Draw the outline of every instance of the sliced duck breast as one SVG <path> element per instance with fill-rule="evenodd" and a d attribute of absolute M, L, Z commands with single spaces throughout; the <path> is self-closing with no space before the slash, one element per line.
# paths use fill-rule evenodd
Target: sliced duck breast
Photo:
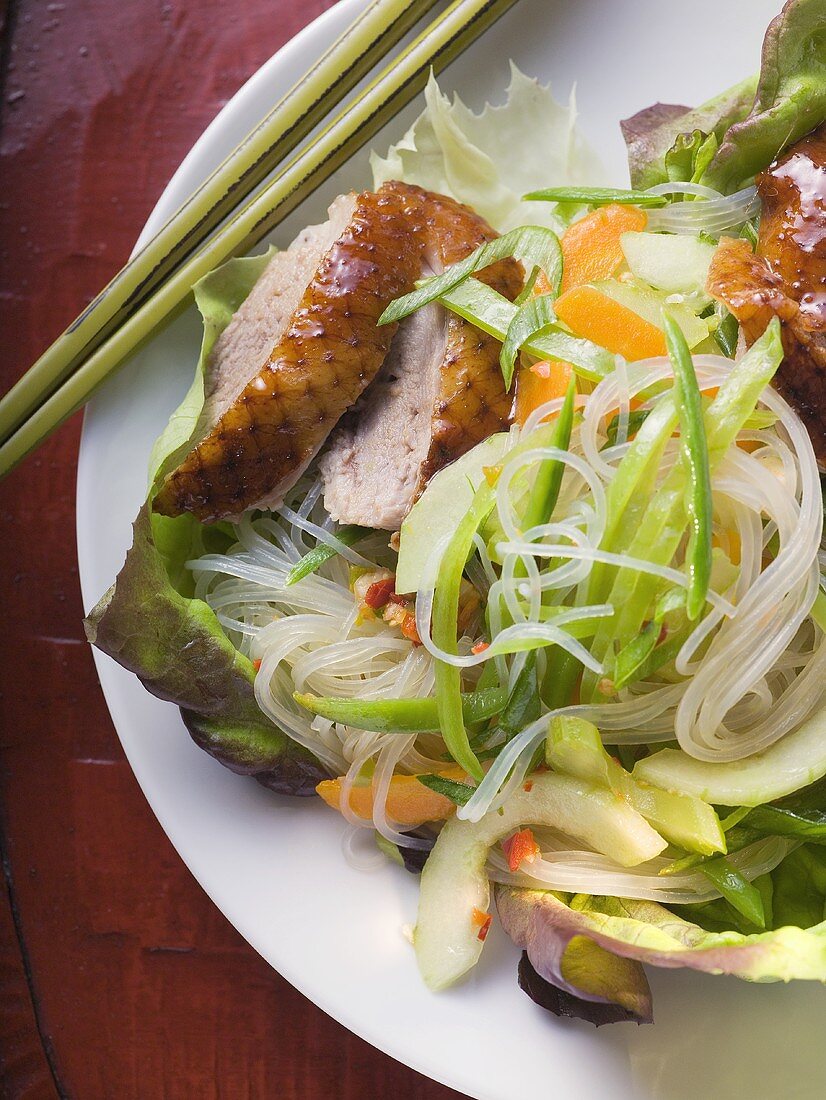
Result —
<path fill-rule="evenodd" d="M 156 510 L 169 516 L 189 511 L 204 522 L 236 517 L 251 507 L 275 507 L 303 472 L 344 412 L 351 407 L 381 368 L 397 326 L 377 327 L 376 321 L 391 300 L 411 290 L 420 273 L 423 244 L 422 192 L 391 181 L 376 192 L 343 196 L 332 205 L 328 223 L 305 231 L 286 253 L 276 255 L 216 345 L 210 365 L 207 400 L 194 446 L 164 481 L 153 503 Z"/>
<path fill-rule="evenodd" d="M 333 435 L 319 462 L 324 481 L 324 506 L 338 521 L 396 531 L 417 497 L 433 474 L 492 434 L 508 426 L 512 400 L 506 392 L 499 363 L 500 343 L 434 302 L 402 321 L 380 374 Z M 446 197 L 423 193 L 426 244 L 421 277 L 437 274 L 498 234 L 471 210 Z M 520 263 L 506 259 L 482 272 L 480 278 L 511 299 L 521 290 L 524 276 Z"/>

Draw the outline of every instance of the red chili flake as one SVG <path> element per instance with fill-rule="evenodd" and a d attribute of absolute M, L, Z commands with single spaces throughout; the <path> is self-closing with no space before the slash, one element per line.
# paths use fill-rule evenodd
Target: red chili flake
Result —
<path fill-rule="evenodd" d="M 489 648 L 490 643 L 480 641 L 472 646 L 471 651 L 472 654 L 477 655 L 483 652 Z"/>
<path fill-rule="evenodd" d="M 479 927 L 478 935 L 478 939 L 483 942 L 485 941 L 492 921 L 492 915 L 482 911 L 475 907 L 472 910 L 471 918 L 473 925 Z"/>
<path fill-rule="evenodd" d="M 364 602 L 370 609 L 377 610 L 383 608 L 390 600 L 394 592 L 394 578 L 388 578 L 372 584 L 368 587 L 364 598 Z"/>
<path fill-rule="evenodd" d="M 415 614 L 408 612 L 402 622 L 401 629 L 403 636 L 412 642 L 414 646 L 421 646 L 422 644 L 416 625 Z"/>
<path fill-rule="evenodd" d="M 666 624 L 663 624 L 660 631 L 657 642 L 657 645 L 661 645 L 668 637 L 668 628 Z"/>
<path fill-rule="evenodd" d="M 262 659 L 256 659 L 252 661 L 252 663 L 254 668 L 257 673 L 260 669 L 262 664 Z"/>
<path fill-rule="evenodd" d="M 503 851 L 508 861 L 508 865 L 511 872 L 516 872 L 523 862 L 532 862 L 539 855 L 540 849 L 530 828 L 520 830 L 504 841 L 502 845 Z"/>
<path fill-rule="evenodd" d="M 523 788 L 526 793 L 530 793 L 533 788 L 533 781 L 529 780 L 524 784 Z"/>

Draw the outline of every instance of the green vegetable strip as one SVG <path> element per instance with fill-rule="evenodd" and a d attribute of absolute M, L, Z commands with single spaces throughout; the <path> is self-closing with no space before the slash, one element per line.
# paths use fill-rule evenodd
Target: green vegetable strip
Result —
<path fill-rule="evenodd" d="M 524 530 L 549 522 L 556 506 L 564 472 L 564 463 L 553 458 L 541 464 L 536 475 L 522 523 Z M 576 394 L 576 385 L 575 378 L 571 378 L 564 401 L 554 425 L 554 429 L 550 444 L 558 450 L 567 451 L 570 444 L 574 414 L 574 402 Z"/>
<path fill-rule="evenodd" d="M 434 774 L 424 774 L 416 777 L 421 784 L 438 794 L 445 796 L 458 805 L 465 805 L 475 791 L 475 787 Z"/>
<path fill-rule="evenodd" d="M 751 809 L 744 818 L 743 824 L 747 827 L 765 835 L 792 837 L 815 843 L 826 843 L 826 813 L 818 810 L 807 810 L 795 811 L 775 806 L 765 805 Z"/>
<path fill-rule="evenodd" d="M 556 294 L 562 278 L 562 255 L 558 238 L 550 229 L 534 226 L 517 228 L 481 246 L 459 263 L 450 266 L 440 275 L 424 281 L 416 290 L 391 302 L 380 318 L 378 324 L 383 325 L 400 320 L 450 291 L 475 273 L 505 258 L 513 257 L 522 262 L 529 277 L 537 266 L 544 273 Z"/>
<path fill-rule="evenodd" d="M 520 308 L 491 288 L 475 279 L 471 278 L 440 296 L 439 301 L 450 310 L 502 342 L 506 339 L 509 327 Z M 599 382 L 614 370 L 615 363 L 614 356 L 598 345 L 588 340 L 579 338 L 558 329 L 528 337 L 522 345 L 522 350 L 541 359 L 558 359 L 571 363 L 578 375 L 592 382 Z"/>
<path fill-rule="evenodd" d="M 661 630 L 660 624 L 652 621 L 645 626 L 639 636 L 635 638 L 616 655 L 613 679 L 614 687 L 618 690 L 641 677 L 642 670 L 646 668 L 655 649 Z"/>
<path fill-rule="evenodd" d="M 640 427 L 634 440 L 619 465 L 615 476 L 608 487 L 606 497 L 607 522 L 601 545 L 602 549 L 612 552 L 622 549 L 631 538 L 654 486 L 665 447 L 676 426 L 677 414 L 673 396 L 667 395 L 659 400 Z M 590 575 L 587 602 L 605 603 L 610 593 L 611 579 L 615 574 L 613 567 L 595 562 Z"/>
<path fill-rule="evenodd" d="M 326 719 L 373 732 L 434 732 L 440 729 L 440 721 L 435 698 L 368 700 L 325 697 L 297 693 L 293 696 L 301 706 Z M 460 696 L 460 703 L 464 721 L 468 724 L 488 719 L 501 712 L 509 696 L 504 688 L 494 687 Z"/>
<path fill-rule="evenodd" d="M 540 702 L 537 686 L 535 653 L 531 651 L 514 684 L 506 705 L 501 714 L 495 731 L 492 732 L 488 739 L 492 740 L 494 732 L 502 732 L 507 742 L 518 734 L 529 724 L 537 719 L 540 713 Z"/>
<path fill-rule="evenodd" d="M 565 650 L 558 647 L 551 647 L 548 651 L 546 671 L 542 687 L 542 698 L 549 710 L 560 708 L 571 704 L 576 683 L 583 667 L 580 661 Z"/>
<path fill-rule="evenodd" d="M 552 305 L 553 295 L 541 295 L 528 300 L 518 308 L 508 328 L 500 355 L 500 364 L 506 388 L 510 389 L 517 357 L 523 345 L 555 324 L 556 318 Z"/>
<path fill-rule="evenodd" d="M 652 194 L 645 191 L 591 187 L 557 187 L 537 190 L 521 196 L 528 201 L 544 201 L 570 203 L 583 203 L 597 206 L 611 204 L 632 205 L 642 207 L 660 207 L 668 204 L 669 199 L 665 196 Z"/>
<path fill-rule="evenodd" d="M 706 412 L 705 421 L 710 471 L 717 466 L 731 445 L 779 366 L 783 354 L 778 319 L 773 319 L 765 333 L 734 367 Z M 671 562 L 684 534 L 687 521 L 685 510 L 685 472 L 676 465 L 655 494 L 635 528 L 636 532 L 628 547 L 628 554 L 658 564 L 667 564 Z M 629 569 L 619 569 L 608 600 L 615 608 L 615 615 L 598 629 L 592 648 L 595 657 L 603 663 L 616 644 L 621 648 L 639 634 L 660 583 L 657 577 Z M 583 700 L 599 699 L 597 679 L 587 668 L 583 675 Z M 638 440 L 654 419 L 655 409 L 637 436 Z M 610 489 L 620 478 L 619 472 Z"/>
<path fill-rule="evenodd" d="M 762 929 L 766 928 L 765 913 L 762 897 L 757 887 L 747 881 L 738 871 L 733 868 L 725 857 L 718 858 L 701 863 L 698 868 L 717 888 L 725 899 L 742 915 L 753 924 Z"/>
<path fill-rule="evenodd" d="M 290 570 L 285 581 L 285 587 L 289 587 L 309 575 L 317 571 L 322 564 L 338 554 L 339 550 L 334 546 L 324 543 L 320 543 L 301 558 Z M 334 532 L 335 538 L 348 547 L 353 545 L 370 533 L 368 529 L 353 525 L 347 525 Z"/>
<path fill-rule="evenodd" d="M 725 315 L 721 319 L 713 335 L 715 340 L 725 355 L 729 358 L 734 358 L 738 341 L 739 327 L 737 320 L 731 312 L 725 311 Z"/>
<path fill-rule="evenodd" d="M 680 419 L 684 460 L 688 468 L 688 512 L 693 530 L 687 553 L 689 583 L 686 607 L 689 619 L 694 620 L 703 612 L 708 592 L 712 562 L 712 495 L 707 441 L 700 393 L 690 351 L 681 330 L 668 312 L 663 310 L 663 321 L 667 347 L 674 371 L 675 389 Z"/>
<path fill-rule="evenodd" d="M 478 491 L 471 506 L 459 524 L 442 559 L 434 595 L 431 633 L 434 644 L 452 655 L 457 652 L 457 626 L 460 586 L 465 564 L 471 551 L 475 532 L 492 507 L 494 498 L 490 486 L 483 484 Z M 481 766 L 470 746 L 463 716 L 460 669 L 438 659 L 435 663 L 435 691 L 440 728 L 447 750 L 455 761 L 478 781 L 483 777 Z"/>

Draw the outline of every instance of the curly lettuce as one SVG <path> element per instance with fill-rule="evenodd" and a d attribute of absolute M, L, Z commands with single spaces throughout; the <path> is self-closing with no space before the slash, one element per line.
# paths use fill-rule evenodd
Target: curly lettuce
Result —
<path fill-rule="evenodd" d="M 310 795 L 326 773 L 314 757 L 275 727 L 257 706 L 253 689 L 255 671 L 250 661 L 233 646 L 208 604 L 194 597 L 192 578 L 184 563 L 209 550 L 226 549 L 233 537 L 223 526 L 205 527 L 188 514 L 173 518 L 153 514 L 147 500 L 135 520 L 133 543 L 117 580 L 84 621 L 89 641 L 135 674 L 153 694 L 180 706 L 186 727 L 197 744 L 233 771 L 252 776 L 269 788 L 284 793 Z M 156 443 L 150 459 L 150 491 L 187 450 L 197 430 L 209 381 L 210 355 L 215 342 L 250 291 L 272 254 L 230 260 L 198 283 L 193 292 L 205 326 L 199 362 L 190 389 Z"/>
<path fill-rule="evenodd" d="M 539 188 L 566 184 L 596 184 L 600 178 L 600 164 L 578 131 L 574 92 L 565 107 L 556 101 L 548 88 L 527 76 L 512 64 L 506 102 L 500 106 L 487 105 L 481 113 L 474 113 L 456 96 L 451 103 L 432 75 L 425 92 L 426 108 L 401 140 L 390 148 L 386 156 L 370 155 L 375 187 L 392 178 L 451 196 L 472 207 L 500 232 L 524 225 L 542 224 L 557 231 L 566 224 L 565 210 L 552 203 L 522 202 L 522 195 Z"/>

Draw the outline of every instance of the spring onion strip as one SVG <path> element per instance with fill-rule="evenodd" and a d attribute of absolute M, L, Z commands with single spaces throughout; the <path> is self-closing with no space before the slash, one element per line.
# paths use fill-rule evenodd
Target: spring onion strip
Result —
<path fill-rule="evenodd" d="M 457 655 L 457 639 L 456 635 L 461 581 L 464 567 L 472 547 L 476 531 L 493 506 L 493 497 L 489 485 L 483 484 L 477 492 L 472 503 L 449 542 L 442 558 L 439 574 L 433 595 L 433 618 L 432 635 L 433 645 L 447 653 Z M 442 660 L 437 660 L 435 668 L 436 699 L 441 731 L 447 750 L 455 761 L 466 770 L 469 775 L 478 780 L 483 776 L 481 765 L 470 747 L 462 711 L 460 674 L 458 668 Z"/>
<path fill-rule="evenodd" d="M 724 856 L 712 860 L 704 861 L 698 866 L 698 870 L 714 884 L 728 903 L 753 924 L 762 929 L 766 926 L 765 912 L 762 897 L 757 887 L 747 881 L 731 864 L 730 860 Z"/>
<path fill-rule="evenodd" d="M 665 206 L 668 202 L 667 196 L 644 191 L 594 187 L 554 187 L 534 191 L 523 195 L 523 200 L 571 203 L 582 203 L 597 206 L 609 204 L 632 205 L 645 208 Z"/>
<path fill-rule="evenodd" d="M 438 297 L 440 303 L 450 310 L 502 342 L 506 339 L 509 327 L 520 308 L 491 288 L 475 279 L 469 279 Z M 544 330 L 524 341 L 521 350 L 540 359 L 557 359 L 571 363 L 577 374 L 591 382 L 599 382 L 613 371 L 616 357 L 589 340 L 573 336 L 559 329 L 551 331 Z"/>
<path fill-rule="evenodd" d="M 375 732 L 398 732 L 402 733 L 439 731 L 439 722 L 436 700 L 432 698 L 386 699 L 379 700 L 356 698 L 321 697 L 310 694 L 295 693 L 294 698 L 302 706 L 314 714 L 336 722 Z M 496 686 L 481 691 L 462 695 L 461 703 L 464 722 L 469 725 L 488 719 L 502 711 L 508 700 L 507 691 Z"/>
<path fill-rule="evenodd" d="M 527 226 L 514 229 L 482 245 L 463 260 L 450 266 L 440 275 L 426 280 L 415 290 L 392 301 L 378 320 L 379 325 L 397 322 L 452 290 L 475 273 L 501 260 L 512 257 L 520 261 L 525 268 L 526 276 L 530 276 L 535 268 L 540 268 L 556 294 L 562 278 L 562 255 L 558 237 L 549 229 L 537 226 Z"/>
<path fill-rule="evenodd" d="M 500 364 L 506 389 L 510 389 L 516 360 L 521 348 L 533 339 L 550 331 L 557 321 L 553 308 L 554 295 L 544 294 L 529 299 L 519 306 L 508 327 L 500 354 Z"/>
<path fill-rule="evenodd" d="M 565 467 L 561 462 L 551 458 L 539 465 L 530 493 L 523 520 L 523 528 L 530 529 L 546 523 L 550 520 L 557 503 Z M 562 406 L 555 422 L 549 445 L 561 451 L 567 451 L 570 444 L 574 411 L 574 401 L 576 394 L 576 380 L 572 377 Z M 525 561 L 520 561 L 517 573 L 525 574 Z"/>
<path fill-rule="evenodd" d="M 709 586 L 712 558 L 712 498 L 708 451 L 701 399 L 690 351 L 681 330 L 668 312 L 663 310 L 663 322 L 667 345 L 674 372 L 674 389 L 680 421 L 684 460 L 688 470 L 687 509 L 693 530 L 687 553 L 688 570 L 690 578 L 686 606 L 689 619 L 695 620 L 704 608 Z"/>
<path fill-rule="evenodd" d="M 318 570 L 323 563 L 341 552 L 331 543 L 321 543 L 304 555 L 293 567 L 287 575 L 285 582 L 285 587 L 289 587 Z M 350 547 L 370 533 L 369 529 L 353 525 L 347 525 L 338 529 L 333 536 L 345 547 Z"/>

